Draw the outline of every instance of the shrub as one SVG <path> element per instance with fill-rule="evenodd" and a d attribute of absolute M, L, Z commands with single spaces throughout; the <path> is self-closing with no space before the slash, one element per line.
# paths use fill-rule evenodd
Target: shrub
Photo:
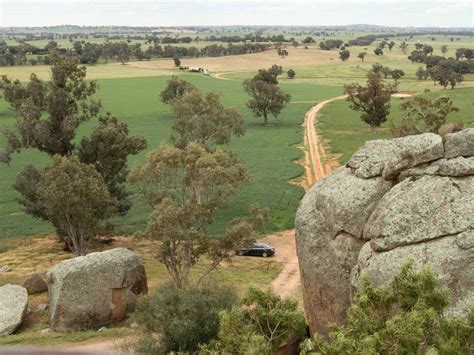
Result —
<path fill-rule="evenodd" d="M 237 296 L 232 289 L 220 286 L 179 289 L 171 284 L 164 284 L 151 296 L 141 302 L 132 316 L 132 321 L 137 322 L 143 330 L 139 338 L 134 342 L 128 345 L 129 349 L 136 353 L 157 354 L 166 354 L 170 352 L 194 352 L 198 350 L 200 344 L 205 344 L 216 338 L 219 330 L 219 312 L 230 309 L 237 302 Z"/>
<path fill-rule="evenodd" d="M 347 315 L 346 323 L 342 326 L 335 326 L 328 339 L 316 334 L 313 340 L 307 339 L 301 346 L 301 354 L 429 354 L 469 354 L 474 342 L 474 309 L 471 310 L 467 317 L 451 318 L 446 317 L 444 312 L 449 304 L 449 291 L 441 287 L 439 280 L 430 268 L 426 267 L 419 272 L 415 272 L 413 260 L 403 264 L 400 272 L 387 287 L 375 288 L 367 278 L 363 280 L 360 290 L 356 295 Z"/>
<path fill-rule="evenodd" d="M 240 306 L 236 306 L 229 310 L 220 313 L 220 321 L 219 340 L 214 342 L 210 346 L 202 349 L 211 352 L 238 354 L 272 354 L 285 342 L 289 343 L 302 339 L 306 331 L 306 325 L 304 314 L 298 310 L 297 303 L 294 299 L 284 299 L 270 291 L 264 291 L 259 289 L 251 288 L 248 294 L 243 300 Z"/>

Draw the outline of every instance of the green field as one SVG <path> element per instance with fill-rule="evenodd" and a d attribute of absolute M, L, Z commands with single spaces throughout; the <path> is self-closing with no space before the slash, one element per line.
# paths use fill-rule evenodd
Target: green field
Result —
<path fill-rule="evenodd" d="M 330 103 L 323 108 L 316 122 L 317 130 L 324 140 L 330 152 L 337 155 L 341 164 L 346 163 L 353 153 L 368 140 L 391 138 L 388 121 L 395 120 L 400 117 L 400 102 L 407 99 L 396 98 L 392 98 L 391 109 L 389 120 L 378 129 L 372 132 L 369 126 L 360 119 L 360 114 L 349 109 L 349 103 L 345 100 L 341 100 Z M 449 90 L 430 93 L 421 95 L 424 97 L 433 99 L 441 96 L 447 96 L 451 98 L 455 107 L 459 108 L 459 112 L 453 112 L 448 117 L 448 121 L 454 121 L 463 120 L 468 127 L 474 127 L 474 88 Z"/>
<path fill-rule="evenodd" d="M 292 228 L 295 210 L 303 193 L 301 188 L 288 184 L 288 180 L 298 176 L 302 173 L 302 168 L 294 162 L 301 156 L 301 152 L 296 146 L 301 143 L 303 134 L 301 124 L 305 113 L 311 103 L 291 104 L 270 127 L 263 127 L 260 120 L 253 117 L 245 106 L 246 96 L 239 81 L 228 81 L 188 74 L 182 77 L 190 81 L 202 90 L 220 92 L 225 105 L 236 107 L 245 117 L 248 131 L 244 137 L 231 141 L 230 148 L 247 164 L 253 178 L 252 183 L 231 200 L 216 218 L 214 231 L 220 231 L 231 220 L 245 214 L 249 205 L 253 203 L 259 203 L 271 209 L 271 219 L 268 230 L 272 231 Z M 104 112 L 110 111 L 129 125 L 131 133 L 145 136 L 148 143 L 148 150 L 130 159 L 130 166 L 143 162 L 147 152 L 169 137 L 172 115 L 167 106 L 158 101 L 158 96 L 169 77 L 163 76 L 149 77 L 106 79 L 99 80 L 100 89 L 98 95 L 102 101 Z M 31 150 L 15 156 L 10 166 L 0 166 L 0 221 L 1 241 L 22 236 L 50 233 L 52 229 L 50 225 L 24 214 L 15 200 L 17 194 L 11 187 L 17 172 L 27 164 L 41 165 L 48 161 L 47 156 Z M 317 100 L 341 94 L 342 90 L 337 87 L 308 84 L 298 85 L 284 84 L 283 89 L 292 94 L 293 101 Z M 132 233 L 145 227 L 149 211 L 143 202 L 134 199 L 134 206 L 126 217 L 116 219 L 117 233 Z M 14 124 L 14 119 L 5 102 L 0 101 L 0 129 Z M 96 123 L 91 121 L 80 127 L 78 138 L 86 134 Z M 4 145 L 3 136 L 0 140 L 0 145 Z"/>

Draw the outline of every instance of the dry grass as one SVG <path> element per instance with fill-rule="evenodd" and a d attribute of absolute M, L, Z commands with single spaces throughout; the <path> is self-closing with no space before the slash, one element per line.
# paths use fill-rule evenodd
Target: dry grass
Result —
<path fill-rule="evenodd" d="M 277 55 L 276 50 L 270 50 L 258 53 L 232 56 L 205 58 L 189 58 L 182 59 L 182 65 L 190 67 L 200 67 L 208 69 L 211 73 L 228 72 L 251 71 L 269 67 L 274 64 L 285 66 L 309 66 L 319 64 L 325 64 L 339 61 L 338 56 L 338 51 L 325 51 L 312 48 L 307 49 L 299 48 L 287 48 L 289 55 L 283 59 Z M 127 65 L 137 68 L 143 68 L 167 70 L 173 69 L 175 63 L 170 59 L 162 59 L 158 60 L 145 62 L 133 62 Z M 350 57 L 349 61 L 357 61 L 357 58 Z"/>
<path fill-rule="evenodd" d="M 18 242 L 15 246 L 6 251 L 0 253 L 0 266 L 9 265 L 13 271 L 6 273 L 0 273 L 0 286 L 7 284 L 15 284 L 22 285 L 25 277 L 34 272 L 45 273 L 53 266 L 63 260 L 73 257 L 73 255 L 64 251 L 62 243 L 58 242 L 54 236 L 32 238 Z M 46 292 L 29 296 L 29 307 L 31 311 L 26 316 L 19 330 L 14 335 L 0 339 L 0 346 L 22 344 L 20 345 L 35 344 L 52 345 L 61 343 L 76 342 L 82 342 L 94 339 L 112 339 L 117 336 L 121 337 L 126 335 L 131 331 L 124 322 L 113 326 L 110 333 L 104 334 L 96 331 L 74 332 L 66 334 L 55 333 L 39 334 L 41 330 L 49 327 L 49 310 L 43 311 L 37 310 L 39 304 L 48 303 L 48 294 Z M 280 273 L 281 267 L 275 260 L 269 259 L 246 257 L 237 257 L 230 263 L 226 263 L 212 274 L 216 282 L 233 286 L 240 295 L 245 294 L 250 286 L 256 287 L 269 288 L 273 279 Z M 115 237 L 113 243 L 109 245 L 98 243 L 89 251 L 100 251 L 113 248 L 122 247 L 129 248 L 139 254 L 145 266 L 150 292 L 154 291 L 158 285 L 170 280 L 168 274 L 163 264 L 159 263 L 156 258 L 156 244 L 152 241 L 136 237 L 127 236 Z M 203 261 L 194 269 L 194 274 L 200 274 L 206 265 L 207 261 Z"/>

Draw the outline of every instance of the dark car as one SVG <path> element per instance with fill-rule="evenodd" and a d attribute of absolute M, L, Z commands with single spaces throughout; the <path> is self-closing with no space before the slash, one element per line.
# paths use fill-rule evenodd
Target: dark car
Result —
<path fill-rule="evenodd" d="M 240 256 L 246 255 L 251 256 L 259 256 L 266 257 L 273 256 L 275 253 L 275 249 L 273 246 L 263 243 L 254 243 L 254 244 L 241 248 L 236 251 L 236 254 Z"/>

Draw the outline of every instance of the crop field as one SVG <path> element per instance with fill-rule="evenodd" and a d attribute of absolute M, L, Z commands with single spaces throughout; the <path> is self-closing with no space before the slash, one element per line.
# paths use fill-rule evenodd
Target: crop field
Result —
<path fill-rule="evenodd" d="M 310 106 L 312 101 L 337 95 L 342 92 L 341 88 L 311 84 L 295 85 L 291 84 L 283 85 L 284 90 L 290 93 L 294 101 L 270 127 L 263 127 L 259 119 L 253 117 L 245 105 L 247 98 L 240 81 L 228 81 L 186 73 L 183 78 L 190 81 L 202 90 L 219 92 L 225 105 L 235 107 L 244 115 L 247 125 L 247 132 L 245 136 L 231 141 L 230 148 L 247 164 L 254 181 L 230 202 L 216 219 L 214 230 L 218 232 L 233 219 L 246 214 L 248 206 L 253 203 L 259 203 L 272 209 L 269 231 L 288 229 L 293 226 L 294 213 L 303 193 L 301 188 L 287 183 L 289 180 L 302 174 L 302 167 L 294 162 L 303 154 L 296 146 L 302 142 L 302 131 L 301 124 L 305 113 Z M 158 96 L 167 81 L 167 76 L 152 77 L 120 78 L 99 80 L 99 96 L 102 102 L 104 112 L 109 111 L 128 124 L 132 134 L 142 135 L 148 140 L 148 150 L 129 160 L 132 166 L 143 161 L 147 153 L 169 138 L 172 115 L 167 106 L 158 101 Z M 51 226 L 23 213 L 15 199 L 16 193 L 11 187 L 17 172 L 25 165 L 32 162 L 36 165 L 44 164 L 48 160 L 46 156 L 34 151 L 25 151 L 16 155 L 9 166 L 2 165 L 0 172 L 0 192 L 2 196 L 0 207 L 0 230 L 2 230 L 2 241 L 21 236 L 44 234 L 51 232 Z M 127 216 L 115 221 L 118 233 L 133 233 L 145 226 L 149 211 L 141 201 L 135 200 L 134 206 Z M 11 126 L 15 121 L 4 101 L 0 103 L 0 128 Z M 88 122 L 80 128 L 78 139 L 87 134 L 96 122 Z M 4 143 L 1 137 L 0 146 Z"/>
<path fill-rule="evenodd" d="M 368 140 L 390 138 L 389 123 L 390 120 L 397 120 L 400 116 L 400 104 L 403 98 L 392 98 L 390 116 L 388 121 L 382 124 L 381 128 L 372 132 L 368 125 L 359 118 L 359 114 L 349 109 L 349 103 L 345 100 L 341 100 L 330 103 L 324 107 L 316 123 L 317 129 L 331 152 L 339 157 L 339 162 L 342 164 L 346 163 L 353 153 Z M 448 121 L 452 122 L 461 120 L 465 122 L 466 127 L 474 127 L 474 88 L 461 89 L 442 91 L 423 94 L 421 96 L 432 99 L 442 96 L 448 96 L 453 102 L 454 106 L 458 108 L 460 112 L 453 112 L 448 117 Z"/>
<path fill-rule="evenodd" d="M 352 56 L 344 63 L 338 57 L 338 50 L 323 51 L 315 44 L 296 48 L 286 45 L 289 55 L 283 59 L 273 50 L 253 54 L 208 58 L 182 58 L 182 66 L 207 68 L 212 73 L 210 77 L 179 72 L 175 67 L 172 59 L 165 59 L 128 63 L 124 65 L 114 62 L 87 66 L 88 79 L 98 80 L 100 88 L 97 95 L 102 101 L 104 113 L 109 111 L 128 124 L 131 132 L 146 137 L 148 144 L 147 150 L 129 160 L 130 166 L 142 163 L 147 153 L 169 139 L 172 116 L 169 107 L 159 102 L 159 94 L 171 74 L 178 74 L 204 91 L 213 91 L 221 94 L 224 105 L 235 107 L 246 118 L 247 135 L 231 142 L 230 147 L 247 165 L 253 178 L 252 183 L 231 200 L 216 218 L 213 233 L 219 233 L 232 219 L 245 215 L 249 204 L 259 203 L 271 209 L 271 219 L 268 232 L 292 228 L 295 212 L 304 190 L 288 181 L 301 177 L 303 170 L 297 161 L 302 157 L 301 145 L 303 137 L 302 124 L 305 112 L 319 100 L 343 94 L 343 84 L 365 81 L 366 74 L 375 62 L 404 70 L 407 75 L 399 81 L 399 90 L 419 94 L 429 89 L 427 96 L 449 95 L 461 112 L 450 115 L 452 120 L 463 118 L 468 126 L 474 126 L 474 74 L 466 74 L 462 83 L 454 90 L 443 91 L 430 80 L 416 80 L 415 72 L 421 64 L 410 62 L 398 47 L 403 38 L 396 37 L 392 39 L 397 43 L 391 52 L 386 48 L 382 57 L 372 53 L 379 40 L 367 47 L 349 47 Z M 24 214 L 16 200 L 16 193 L 11 187 L 18 171 L 27 164 L 42 165 L 48 161 L 47 157 L 35 151 L 26 150 L 16 155 L 9 166 L 0 165 L 0 244 L 26 236 L 50 234 L 52 230 L 51 225 Z M 339 155 L 341 164 L 366 140 L 389 136 L 387 123 L 374 133 L 359 119 L 359 115 L 349 109 L 346 101 L 337 101 L 325 107 L 316 121 L 318 133 L 323 136 L 328 152 Z M 296 79 L 290 80 L 283 74 L 279 79 L 282 89 L 292 95 L 292 102 L 269 127 L 262 126 L 260 119 L 253 117 L 245 104 L 248 98 L 241 84 L 259 69 L 268 67 L 273 64 L 281 65 L 285 71 L 291 68 L 296 71 Z M 143 229 L 150 211 L 143 202 L 134 198 L 134 206 L 127 216 L 114 219 L 117 234 L 130 234 Z M 409 53 L 417 42 L 433 45 L 435 55 L 439 55 L 441 45 L 448 45 L 448 56 L 453 56 L 456 48 L 463 47 L 474 48 L 472 37 L 462 36 L 454 42 L 447 36 L 424 36 L 409 38 Z M 48 65 L 0 67 L 0 75 L 7 74 L 10 78 L 26 81 L 33 72 L 46 81 L 50 77 Z M 15 118 L 5 102 L 0 98 L 0 129 L 14 125 Z M 369 33 L 365 32 L 339 32 L 335 38 L 346 40 Z M 96 122 L 92 121 L 82 125 L 77 136 L 78 140 L 89 132 Z M 396 119 L 399 114 L 399 99 L 393 99 L 391 118 Z M 368 53 L 363 63 L 357 54 L 364 51 Z M 59 40 L 60 46 L 69 47 L 69 40 Z M 295 38 L 301 41 L 308 33 L 295 34 Z M 205 34 L 176 33 L 175 36 L 188 35 L 192 36 Z M 0 135 L 0 146 L 4 145 L 4 138 Z M 245 35 L 230 31 L 221 33 Z M 317 42 L 324 38 L 313 36 Z M 195 46 L 211 43 L 199 42 Z"/>

